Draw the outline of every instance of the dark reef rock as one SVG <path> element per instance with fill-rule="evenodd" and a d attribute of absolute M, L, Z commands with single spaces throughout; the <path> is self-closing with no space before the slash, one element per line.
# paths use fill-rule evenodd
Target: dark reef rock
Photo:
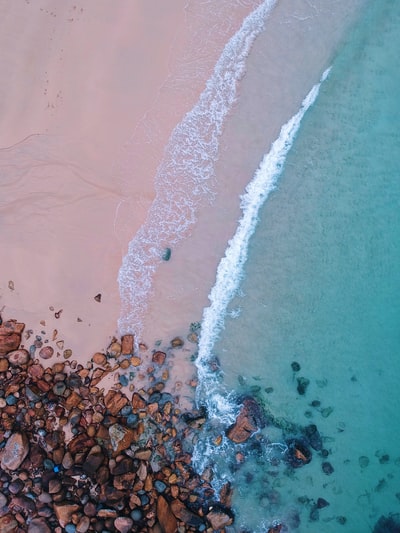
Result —
<path fill-rule="evenodd" d="M 396 513 L 397 514 L 392 514 L 392 513 L 387 516 L 381 516 L 378 521 L 374 526 L 373 533 L 400 533 L 400 514 Z"/>
<path fill-rule="evenodd" d="M 294 468 L 298 468 L 307 464 L 311 461 L 312 457 L 312 453 L 311 451 L 305 442 L 299 439 L 291 439 L 287 441 L 288 449 L 286 455 L 286 461 Z"/>

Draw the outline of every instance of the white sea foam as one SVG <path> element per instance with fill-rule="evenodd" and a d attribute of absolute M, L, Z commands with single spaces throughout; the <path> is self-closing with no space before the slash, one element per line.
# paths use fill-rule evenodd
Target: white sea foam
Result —
<path fill-rule="evenodd" d="M 120 333 L 134 332 L 140 336 L 143 318 L 151 291 L 153 275 L 161 261 L 163 250 L 181 240 L 196 220 L 196 211 L 201 203 L 212 195 L 212 180 L 214 176 L 214 168 L 219 152 L 219 142 L 225 119 L 236 99 L 238 83 L 244 74 L 246 59 L 256 37 L 263 29 L 265 20 L 277 0 L 265 0 L 262 4 L 245 18 L 240 29 L 227 43 L 202 94 L 194 107 L 175 128 L 166 147 L 163 159 L 158 169 L 155 179 L 156 197 L 149 211 L 147 219 L 130 243 L 120 269 L 118 279 L 122 306 L 119 322 Z"/>
<path fill-rule="evenodd" d="M 292 145 L 304 115 L 317 98 L 321 84 L 328 76 L 330 69 L 326 69 L 320 80 L 310 91 L 303 101 L 300 109 L 287 123 L 282 126 L 279 137 L 274 141 L 269 152 L 265 155 L 253 178 L 247 186 L 244 194 L 241 198 L 241 208 L 243 213 L 234 236 L 229 242 L 225 255 L 220 262 L 217 270 L 216 281 L 209 296 L 210 306 L 204 309 L 201 333 L 199 341 L 199 352 L 196 362 L 199 380 L 199 386 L 197 390 L 197 399 L 209 406 L 209 415 L 219 417 L 220 413 L 216 409 L 216 405 L 223 404 L 225 417 L 228 407 L 220 400 L 221 394 L 220 386 L 208 363 L 213 356 L 213 347 L 223 327 L 228 305 L 237 292 L 243 275 L 243 268 L 247 257 L 249 241 L 256 228 L 259 210 L 271 192 L 275 187 L 277 180 L 282 172 L 287 155 Z M 215 394 L 219 398 L 218 403 L 214 401 Z"/>

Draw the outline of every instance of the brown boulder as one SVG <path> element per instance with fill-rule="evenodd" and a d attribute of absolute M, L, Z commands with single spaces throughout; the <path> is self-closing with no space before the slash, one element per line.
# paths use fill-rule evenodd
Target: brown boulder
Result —
<path fill-rule="evenodd" d="M 113 451 L 117 454 L 126 449 L 129 448 L 132 443 L 136 442 L 137 438 L 137 432 L 119 424 L 115 424 L 109 427 L 109 434 Z"/>
<path fill-rule="evenodd" d="M 79 510 L 79 505 L 75 504 L 62 504 L 58 505 L 54 505 L 54 511 L 61 527 L 64 528 L 71 520 L 73 514 Z"/>
<path fill-rule="evenodd" d="M 132 519 L 128 517 L 119 517 L 115 519 L 114 524 L 115 529 L 120 533 L 129 533 L 132 529 L 134 523 Z"/>
<path fill-rule="evenodd" d="M 46 360 L 51 358 L 52 357 L 54 353 L 54 349 L 50 346 L 45 346 L 41 348 L 39 352 L 39 355 L 41 358 Z"/>
<path fill-rule="evenodd" d="M 44 518 L 34 518 L 29 524 L 28 529 L 28 533 L 51 533 L 51 530 L 46 521 Z"/>
<path fill-rule="evenodd" d="M 121 341 L 121 351 L 122 355 L 129 355 L 133 354 L 134 350 L 134 336 L 129 334 L 122 336 Z"/>
<path fill-rule="evenodd" d="M 163 532 L 164 533 L 176 533 L 177 529 L 177 521 L 168 504 L 164 497 L 160 495 L 157 501 L 157 517 Z"/>
<path fill-rule="evenodd" d="M 15 320 L 10 320 L 5 322 L 0 325 L 0 356 L 3 356 L 12 351 L 17 350 L 21 341 L 21 335 L 25 327 L 25 324 L 19 323 Z"/>
<path fill-rule="evenodd" d="M 204 520 L 199 516 L 190 511 L 184 504 L 183 502 L 178 499 L 174 499 L 170 504 L 170 508 L 175 517 L 179 520 L 183 522 L 187 525 L 197 528 L 204 524 Z"/>
<path fill-rule="evenodd" d="M 157 351 L 153 354 L 152 359 L 152 361 L 157 364 L 161 366 L 164 364 L 166 357 L 166 353 L 165 353 L 161 351 Z"/>
<path fill-rule="evenodd" d="M 29 451 L 29 442 L 27 437 L 24 433 L 20 432 L 16 432 L 9 437 L 6 444 L 2 454 L 1 461 L 1 468 L 10 470 L 14 471 L 21 465 L 27 455 Z"/>
<path fill-rule="evenodd" d="M 0 529 L 1 533 L 14 533 L 17 531 L 18 527 L 18 523 L 13 516 L 9 515 L 5 515 L 0 518 Z"/>
<path fill-rule="evenodd" d="M 227 526 L 231 525 L 234 521 L 232 513 L 226 509 L 221 506 L 216 506 L 210 510 L 210 512 L 205 516 L 215 531 L 221 530 Z"/>
<path fill-rule="evenodd" d="M 236 443 L 242 443 L 248 440 L 252 434 L 260 428 L 264 427 L 264 423 L 261 408 L 254 399 L 249 397 L 244 399 L 242 407 L 236 420 L 227 430 L 226 434 L 229 439 Z"/>
<path fill-rule="evenodd" d="M 145 409 L 147 404 L 145 399 L 138 393 L 134 392 L 132 396 L 132 407 L 134 411 Z"/>
<path fill-rule="evenodd" d="M 7 358 L 10 364 L 14 366 L 22 366 L 26 365 L 29 361 L 30 359 L 30 355 L 28 351 L 24 349 L 20 349 L 9 352 L 7 355 Z"/>
<path fill-rule="evenodd" d="M 78 435 L 71 440 L 68 445 L 68 449 L 70 453 L 75 454 L 86 450 L 93 447 L 96 443 L 94 439 L 90 437 L 83 433 Z"/>
<path fill-rule="evenodd" d="M 113 416 L 116 416 L 123 407 L 128 403 L 128 399 L 125 395 L 118 391 L 113 390 L 109 390 L 104 398 L 104 402 L 106 407 Z"/>

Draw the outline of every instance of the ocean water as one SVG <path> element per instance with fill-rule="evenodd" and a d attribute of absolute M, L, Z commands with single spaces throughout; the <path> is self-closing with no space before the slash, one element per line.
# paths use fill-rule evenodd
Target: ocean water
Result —
<path fill-rule="evenodd" d="M 379 517 L 400 510 L 400 418 L 398 412 L 398 377 L 400 373 L 400 244 L 400 101 L 398 95 L 400 83 L 400 4 L 393 0 L 370 1 L 333 59 L 328 78 L 313 89 L 320 92 L 304 116 L 297 114 L 291 120 L 299 126 L 291 139 L 289 122 L 280 133 L 281 152 L 265 147 L 276 167 L 266 157 L 251 183 L 261 175 L 265 178 L 259 189 L 249 186 L 242 200 L 243 217 L 223 259 L 204 315 L 197 363 L 201 380 L 197 401 L 208 405 L 211 418 L 204 438 L 199 444 L 196 458 L 199 468 L 210 462 L 214 466 L 216 487 L 228 479 L 234 484 L 236 523 L 229 531 L 263 531 L 275 521 L 284 523 L 284 531 L 358 533 L 372 531 Z M 265 410 L 266 425 L 244 445 L 232 445 L 224 435 L 225 429 L 233 421 L 242 396 L 255 396 Z M 292 437 L 306 443 L 312 454 L 311 462 L 296 469 L 289 465 L 287 445 Z M 255 204 L 249 231 L 239 234 L 248 207 Z M 219 365 L 220 372 L 210 372 L 210 360 Z"/>
<path fill-rule="evenodd" d="M 240 28 L 227 43 L 194 107 L 188 111 L 172 132 L 155 176 L 155 198 L 149 210 L 146 220 L 129 244 L 128 251 L 123 259 L 118 278 L 121 300 L 121 312 L 119 322 L 119 330 L 122 334 L 133 330 L 139 337 L 142 333 L 144 317 L 146 313 L 151 292 L 154 275 L 162 262 L 166 252 L 185 238 L 196 220 L 196 212 L 202 204 L 209 203 L 213 196 L 214 167 L 219 154 L 220 139 L 226 118 L 237 98 L 238 85 L 245 72 L 246 59 L 257 36 L 263 30 L 265 20 L 277 0 L 264 0 L 245 18 Z"/>

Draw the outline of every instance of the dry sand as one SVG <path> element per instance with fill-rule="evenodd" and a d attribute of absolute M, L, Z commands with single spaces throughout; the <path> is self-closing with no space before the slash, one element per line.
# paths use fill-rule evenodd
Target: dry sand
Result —
<path fill-rule="evenodd" d="M 2 259 L 0 269 L 0 305 L 8 317 L 15 316 L 37 327 L 42 319 L 50 327 L 59 328 L 75 352 L 79 349 L 84 358 L 115 332 L 119 309 L 117 275 L 126 242 L 117 234 L 115 226 L 117 208 L 129 190 L 123 187 L 117 173 L 117 163 L 123 146 L 148 109 L 153 106 L 170 71 L 172 51 L 186 35 L 185 0 L 142 2 L 97 0 L 56 2 L 52 0 L 22 1 L 0 2 L 1 38 L 0 68 L 3 73 L 1 90 L 0 159 L 1 187 L 0 214 Z M 141 199 L 131 198 L 134 209 L 129 218 L 131 235 L 141 225 L 153 195 L 153 182 L 134 177 L 134 193 L 139 183 Z M 63 311 L 57 321 L 49 307 Z M 99 292 L 102 296 L 101 304 L 93 299 Z M 9 281 L 13 282 L 14 291 L 9 289 Z"/>

